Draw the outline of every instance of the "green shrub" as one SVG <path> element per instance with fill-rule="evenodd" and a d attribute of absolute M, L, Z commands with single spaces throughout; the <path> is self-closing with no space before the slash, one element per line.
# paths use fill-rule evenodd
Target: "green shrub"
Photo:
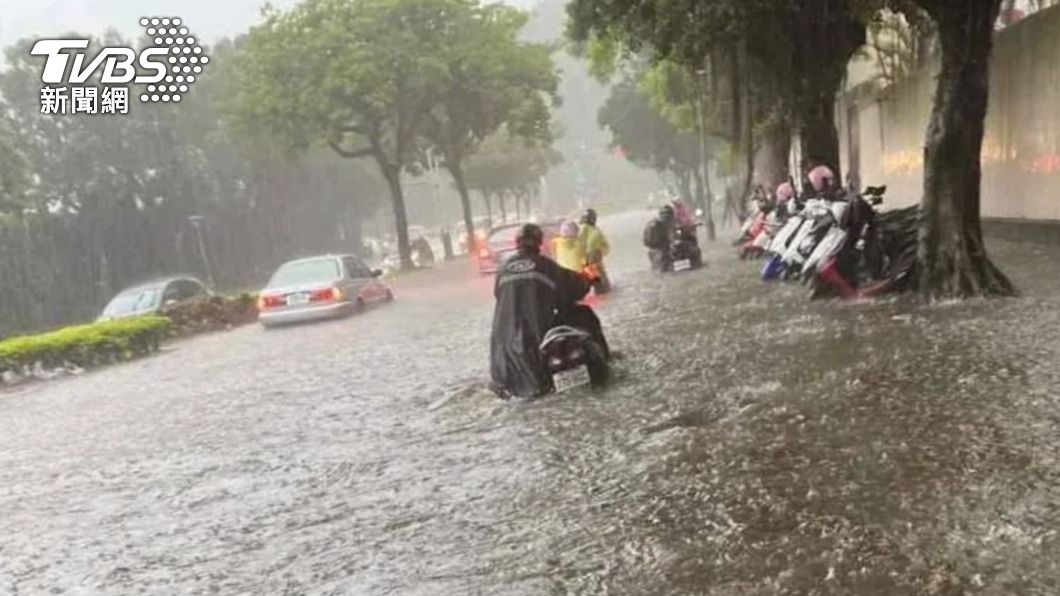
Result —
<path fill-rule="evenodd" d="M 39 364 L 48 370 L 70 365 L 86 368 L 142 356 L 157 350 L 160 342 L 170 329 L 171 323 L 166 317 L 146 316 L 67 327 L 37 335 L 13 337 L 0 342 L 0 374 L 8 371 L 24 374 Z"/>

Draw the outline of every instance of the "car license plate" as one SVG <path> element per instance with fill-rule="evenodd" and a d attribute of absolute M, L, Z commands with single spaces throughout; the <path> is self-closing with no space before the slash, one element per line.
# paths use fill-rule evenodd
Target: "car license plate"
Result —
<path fill-rule="evenodd" d="M 309 295 L 305 293 L 297 293 L 288 295 L 287 300 L 287 305 L 299 305 L 304 304 L 309 302 Z"/>
<path fill-rule="evenodd" d="M 578 387 L 589 384 L 591 380 L 587 366 L 579 366 L 579 367 L 558 373 L 553 376 L 554 384 L 557 392 L 563 392 Z"/>
<path fill-rule="evenodd" d="M 685 271 L 691 269 L 691 259 L 684 259 L 673 262 L 673 270 L 676 272 Z"/>

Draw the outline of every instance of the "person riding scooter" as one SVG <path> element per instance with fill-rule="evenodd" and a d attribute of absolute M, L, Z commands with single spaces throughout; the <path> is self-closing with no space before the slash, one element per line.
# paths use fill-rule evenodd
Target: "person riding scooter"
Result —
<path fill-rule="evenodd" d="M 578 302 L 589 292 L 589 284 L 584 277 L 559 265 L 540 253 L 545 234 L 536 224 L 526 224 L 519 230 L 516 241 L 517 252 L 502 265 L 496 277 L 494 293 L 496 302 L 492 326 L 490 355 L 491 387 L 498 396 L 505 398 L 512 395 L 530 398 L 542 396 L 554 390 L 553 381 L 538 349 L 548 331 L 554 327 L 565 325 L 588 332 L 602 350 L 606 359 L 611 357 L 599 320 L 591 308 Z"/>
<path fill-rule="evenodd" d="M 655 218 L 648 222 L 643 232 L 643 242 L 649 251 L 648 255 L 653 270 L 659 272 L 667 271 L 672 269 L 672 261 L 670 253 L 670 248 L 674 239 L 676 230 L 674 209 L 669 205 L 664 205 L 658 212 Z"/>
<path fill-rule="evenodd" d="M 604 259 L 610 251 L 609 243 L 600 229 L 596 226 L 597 216 L 595 210 L 588 208 L 582 216 L 578 239 L 585 253 L 585 266 L 584 271 L 589 278 L 593 289 L 598 294 L 609 293 L 611 285 L 604 264 Z"/>

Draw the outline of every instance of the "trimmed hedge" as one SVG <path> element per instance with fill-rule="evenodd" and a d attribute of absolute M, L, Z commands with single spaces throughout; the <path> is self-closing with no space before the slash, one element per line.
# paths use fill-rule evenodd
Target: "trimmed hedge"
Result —
<path fill-rule="evenodd" d="M 169 318 L 156 316 L 132 318 L 67 327 L 38 335 L 13 337 L 0 341 L 0 374 L 12 372 L 18 375 L 25 375 L 39 366 L 47 370 L 73 365 L 85 368 L 131 359 L 157 351 L 160 343 L 172 328 Z"/>

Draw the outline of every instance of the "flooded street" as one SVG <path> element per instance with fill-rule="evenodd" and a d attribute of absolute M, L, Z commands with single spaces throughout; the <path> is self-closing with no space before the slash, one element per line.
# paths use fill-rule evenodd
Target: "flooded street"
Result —
<path fill-rule="evenodd" d="M 396 281 L 396 303 L 343 321 L 268 331 L 252 326 L 177 343 L 156 357 L 0 395 L 0 594 L 313 594 L 488 595 L 1059 594 L 1060 590 L 1060 279 L 1056 246 L 995 242 L 992 251 L 1023 292 L 1022 298 L 925 307 L 899 301 L 859 304 L 810 303 L 801 285 L 762 285 L 757 264 L 737 261 L 725 235 L 708 252 L 705 270 L 665 278 L 649 274 L 639 236 L 647 211 L 603 219 L 612 242 L 615 294 L 595 302 L 612 346 L 624 353 L 616 386 L 601 395 L 566 395 L 529 403 L 501 403 L 485 391 L 493 283 L 456 264 Z"/>

